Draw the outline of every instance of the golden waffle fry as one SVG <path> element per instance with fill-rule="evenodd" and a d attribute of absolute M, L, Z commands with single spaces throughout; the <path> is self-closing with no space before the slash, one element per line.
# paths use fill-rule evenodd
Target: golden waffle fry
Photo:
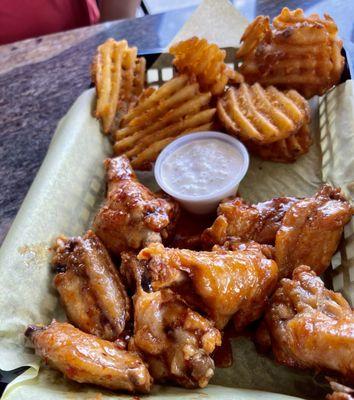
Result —
<path fill-rule="evenodd" d="M 115 141 L 114 150 L 116 155 L 124 154 L 131 160 L 134 167 L 146 169 L 156 158 L 160 151 L 172 140 L 187 131 L 197 130 L 201 126 L 209 126 L 214 120 L 216 109 L 211 108 L 209 104 L 212 96 L 210 92 L 201 93 L 197 82 L 191 81 L 187 75 L 180 75 L 163 84 L 159 89 L 155 90 L 148 89 L 144 91 L 135 107 L 130 110 L 121 120 L 121 127 L 113 136 Z"/>
<path fill-rule="evenodd" d="M 147 170 L 151 169 L 152 164 L 156 159 L 161 151 L 169 144 L 174 140 L 187 134 L 194 132 L 207 131 L 212 130 L 213 126 L 213 122 L 212 121 L 205 124 L 185 130 L 185 131 L 176 137 L 168 137 L 164 139 L 157 141 L 153 143 L 140 153 L 138 155 L 131 163 L 134 168 L 140 170 Z M 216 109 L 212 109 L 212 114 L 215 114 Z M 198 118 L 202 117 L 202 115 L 198 115 Z"/>
<path fill-rule="evenodd" d="M 222 50 L 215 44 L 208 43 L 206 39 L 201 39 L 193 37 L 187 40 L 182 41 L 172 46 L 169 51 L 174 57 L 173 63 L 179 73 L 184 73 L 191 76 L 195 76 L 199 84 L 202 91 L 209 91 L 214 95 L 218 95 L 222 93 L 229 80 L 238 83 L 242 82 L 242 75 L 227 66 L 224 61 L 225 60 L 226 52 Z"/>
<path fill-rule="evenodd" d="M 91 69 L 92 79 L 96 87 L 97 100 L 95 116 L 101 120 L 104 133 L 110 133 L 116 124 L 116 119 L 126 112 L 137 99 L 143 90 L 145 81 L 145 58 L 137 58 L 137 49 L 128 47 L 127 41 L 123 40 L 118 42 L 113 39 L 109 39 L 97 48 L 97 53 L 94 58 Z"/>
<path fill-rule="evenodd" d="M 242 45 L 235 56 L 242 61 L 240 71 L 249 84 L 258 82 L 264 86 L 274 85 L 282 89 L 295 89 L 305 97 L 309 98 L 315 95 L 322 95 L 335 84 L 339 82 L 344 66 L 344 58 L 341 54 L 342 42 L 337 36 L 338 29 L 334 21 L 326 13 L 322 19 L 315 13 L 306 18 L 301 8 L 291 12 L 288 8 L 283 8 L 279 16 L 273 19 L 272 26 L 269 21 L 269 17 L 259 16 L 249 25 L 241 39 Z"/>
<path fill-rule="evenodd" d="M 245 56 L 251 53 L 259 44 L 266 39 L 269 40 L 270 29 L 269 18 L 262 15 L 256 17 L 254 21 L 248 25 L 241 39 L 242 44 L 237 52 L 236 57 L 240 59 Z"/>
<path fill-rule="evenodd" d="M 299 157 L 308 152 L 312 142 L 308 124 L 304 124 L 296 134 L 292 135 L 285 139 L 266 145 L 259 145 L 255 143 L 248 142 L 246 144 L 250 151 L 265 160 L 270 161 L 286 163 L 291 163 L 296 161 Z"/>
<path fill-rule="evenodd" d="M 309 105 L 305 99 L 294 90 L 282 92 L 271 86 L 265 89 L 257 83 L 251 86 L 243 82 L 238 89 L 234 88 L 229 88 L 225 95 L 219 99 L 217 105 L 218 117 L 228 132 L 237 136 L 246 141 L 251 140 L 259 144 L 266 144 L 275 142 L 284 139 L 297 132 L 303 125 L 309 121 L 310 115 Z"/>

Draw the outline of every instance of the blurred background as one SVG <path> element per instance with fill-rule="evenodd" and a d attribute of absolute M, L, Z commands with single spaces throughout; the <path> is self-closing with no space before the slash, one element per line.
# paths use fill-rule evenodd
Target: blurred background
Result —
<path fill-rule="evenodd" d="M 15 41 L 90 25 L 113 20 L 140 17 L 188 8 L 192 11 L 202 0 L 74 0 L 1 0 L 0 15 L 0 44 L 11 43 Z M 306 0 L 300 2 L 303 7 L 305 2 L 307 13 L 325 10 L 334 18 L 340 28 L 342 38 L 349 42 L 353 42 L 353 24 L 348 22 L 348 12 L 349 2 L 339 2 L 332 0 Z M 248 19 L 252 19 L 256 15 L 263 13 L 269 4 L 269 15 L 274 16 L 283 7 L 296 8 L 299 4 L 299 0 L 275 0 L 271 1 L 263 0 L 230 0 Z"/>

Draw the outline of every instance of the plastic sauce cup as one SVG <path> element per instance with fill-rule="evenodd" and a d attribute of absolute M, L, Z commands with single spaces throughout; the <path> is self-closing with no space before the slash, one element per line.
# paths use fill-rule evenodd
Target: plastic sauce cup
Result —
<path fill-rule="evenodd" d="M 206 214 L 215 210 L 222 199 L 236 194 L 239 184 L 247 172 L 249 164 L 249 155 L 244 145 L 238 140 L 231 136 L 219 132 L 207 131 L 203 131 L 186 135 L 177 139 L 172 142 L 161 152 L 156 161 L 154 170 L 155 178 L 160 188 L 180 202 L 183 207 L 189 211 L 196 214 Z M 164 180 L 162 172 L 164 167 L 166 158 L 182 146 L 193 141 L 209 139 L 217 139 L 227 143 L 238 151 L 241 161 L 241 166 L 232 176 L 229 181 L 211 194 L 196 195 L 179 193 L 178 189 Z"/>

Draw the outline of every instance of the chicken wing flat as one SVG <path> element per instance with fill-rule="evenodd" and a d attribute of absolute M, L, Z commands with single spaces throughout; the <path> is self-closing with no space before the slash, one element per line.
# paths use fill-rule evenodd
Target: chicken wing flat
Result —
<path fill-rule="evenodd" d="M 107 173 L 108 188 L 106 204 L 100 209 L 93 222 L 93 229 L 100 238 L 110 252 L 119 256 L 120 252 L 131 249 L 138 249 L 151 242 L 161 242 L 163 238 L 166 238 L 178 215 L 178 204 L 171 199 L 160 198 L 155 195 L 147 188 L 138 182 L 137 178 L 128 160 L 125 156 L 105 160 L 105 166 Z"/>
<path fill-rule="evenodd" d="M 85 332 L 93 334 L 107 340 L 116 340 L 123 331 L 131 313 L 129 300 L 118 273 L 101 241 L 92 231 L 88 231 L 84 237 L 68 238 L 61 237 L 57 239 L 53 264 L 58 272 L 54 279 L 54 283 L 60 295 L 61 300 L 70 321 L 77 327 Z"/>
<path fill-rule="evenodd" d="M 274 244 L 276 232 L 278 231 L 285 213 L 298 199 L 289 197 L 280 197 L 253 205 L 248 204 L 241 198 L 228 199 L 219 204 L 218 212 L 218 216 L 211 227 L 205 230 L 202 236 L 202 240 L 207 246 L 211 244 L 217 244 L 222 245 L 230 236 L 237 237 L 244 241 L 253 240 L 262 244 Z"/>
<path fill-rule="evenodd" d="M 268 330 L 270 342 L 275 358 L 279 363 L 298 368 L 312 368 L 323 371 L 335 371 L 352 382 L 354 378 L 354 312 L 341 294 L 326 289 L 322 280 L 307 266 L 300 266 L 294 270 L 292 280 L 285 278 L 280 281 L 280 285 L 273 296 L 271 304 L 265 316 L 265 326 Z M 263 334 L 258 337 L 268 338 Z"/>
<path fill-rule="evenodd" d="M 151 277 L 151 284 L 154 291 L 169 287 L 181 295 L 184 300 L 193 307 L 204 312 L 215 322 L 215 326 L 219 329 L 223 328 L 232 317 L 236 328 L 239 330 L 249 323 L 260 317 L 269 296 L 272 292 L 278 279 L 277 266 L 275 262 L 266 258 L 261 251 L 256 250 L 232 251 L 227 251 L 220 248 L 215 251 L 207 252 L 167 248 L 160 244 L 152 244 L 139 253 L 138 259 L 145 262 Z"/>
<path fill-rule="evenodd" d="M 221 333 L 215 328 L 213 323 L 190 309 L 180 297 L 169 289 L 148 293 L 139 288 L 134 297 L 135 314 L 134 327 L 134 335 L 129 344 L 129 348 L 138 351 L 149 365 L 150 373 L 157 382 L 172 382 L 188 388 L 205 387 L 214 373 L 214 364 L 211 355 L 215 348 L 221 344 Z"/>
<path fill-rule="evenodd" d="M 152 381 L 147 368 L 137 353 L 120 349 L 113 343 L 83 332 L 69 324 L 54 321 L 47 327 L 29 326 L 26 333 L 34 345 L 37 354 L 41 356 L 49 365 L 60 371 L 68 378 L 77 382 L 94 384 L 114 390 L 123 390 L 131 392 L 149 393 Z"/>
<path fill-rule="evenodd" d="M 353 211 L 349 203 L 340 193 L 340 189 L 336 189 L 326 184 L 312 197 L 300 200 L 291 206 L 286 212 L 282 221 L 282 224 L 276 235 L 275 246 L 275 256 L 279 269 L 280 277 L 289 277 L 297 266 L 304 264 L 310 266 L 319 276 L 329 266 L 331 259 L 337 248 L 343 231 L 344 225 L 349 222 Z"/>

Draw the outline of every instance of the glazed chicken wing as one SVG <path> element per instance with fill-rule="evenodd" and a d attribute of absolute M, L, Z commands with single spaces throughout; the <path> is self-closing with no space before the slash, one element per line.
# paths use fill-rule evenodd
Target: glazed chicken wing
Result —
<path fill-rule="evenodd" d="M 130 303 L 118 273 L 102 243 L 92 231 L 88 231 L 84 237 L 68 238 L 61 237 L 57 239 L 53 264 L 58 272 L 54 279 L 54 283 L 60 295 L 61 300 L 70 321 L 77 327 L 85 332 L 93 334 L 107 340 L 116 340 L 123 331 L 130 314 Z"/>
<path fill-rule="evenodd" d="M 69 324 L 53 321 L 48 327 L 29 326 L 26 333 L 34 345 L 37 354 L 41 356 L 49 365 L 60 371 L 68 378 L 77 382 L 94 384 L 114 390 L 125 390 L 131 392 L 146 393 L 150 391 L 152 380 L 146 367 L 137 353 L 120 349 L 113 343 L 83 332 Z"/>
<path fill-rule="evenodd" d="M 222 202 L 218 208 L 218 216 L 211 227 L 205 230 L 202 236 L 203 242 L 208 246 L 215 244 L 221 245 L 226 241 L 228 237 L 238 237 L 244 241 L 252 240 L 264 244 L 274 244 L 276 233 L 280 226 L 285 213 L 298 199 L 290 197 L 281 197 L 253 205 L 247 204 L 243 199 L 239 198 L 229 199 Z"/>
<path fill-rule="evenodd" d="M 107 159 L 105 163 L 108 185 L 106 204 L 100 210 L 93 221 L 93 229 L 100 238 L 107 248 L 112 253 L 119 256 L 120 252 L 131 249 L 138 249 L 146 245 L 151 242 L 160 242 L 168 236 L 169 231 L 172 227 L 178 215 L 178 204 L 171 199 L 159 198 L 139 182 L 126 156 L 122 156 L 111 159 Z"/>
<path fill-rule="evenodd" d="M 286 212 L 282 221 L 282 224 L 276 235 L 275 246 L 275 255 L 279 270 L 280 277 L 289 277 L 297 266 L 304 264 L 310 266 L 319 276 L 329 266 L 331 259 L 337 248 L 343 231 L 344 225 L 350 220 L 352 213 L 352 209 L 349 203 L 340 193 L 340 189 L 335 189 L 326 184 L 315 196 L 300 200 L 291 206 Z"/>
<path fill-rule="evenodd" d="M 300 266 L 294 270 L 292 279 L 282 279 L 279 287 L 274 294 L 270 307 L 266 314 L 263 327 L 268 329 L 268 336 L 263 333 L 257 337 L 263 338 L 270 343 L 276 360 L 280 363 L 289 366 L 301 368 L 313 368 L 319 370 L 337 372 L 353 383 L 354 376 L 354 312 L 341 294 L 326 289 L 322 280 L 307 266 Z"/>
<path fill-rule="evenodd" d="M 207 252 L 167 248 L 160 244 L 153 244 L 139 252 L 138 259 L 146 263 L 146 267 L 150 273 L 153 290 L 169 287 L 179 294 L 190 304 L 206 313 L 215 323 L 217 328 L 222 329 L 232 317 L 236 328 L 240 329 L 260 316 L 266 303 L 268 295 L 272 293 L 278 277 L 276 263 L 266 258 L 262 252 L 256 249 L 240 251 L 227 251 L 220 248 L 215 251 Z"/>
<path fill-rule="evenodd" d="M 221 344 L 221 334 L 213 325 L 213 323 L 190 309 L 183 300 L 169 289 L 148 293 L 139 288 L 134 297 L 135 314 L 134 325 L 134 335 L 129 344 L 129 348 L 138 351 L 148 363 L 150 372 L 154 379 L 159 382 L 169 381 L 188 388 L 205 387 L 214 373 L 214 364 L 211 355 L 215 348 Z"/>
<path fill-rule="evenodd" d="M 188 307 L 186 303 L 180 296 L 169 289 L 163 289 L 151 293 L 150 278 L 147 273 L 146 262 L 138 260 L 135 253 L 122 253 L 122 260 L 121 271 L 131 289 L 135 291 L 134 300 L 135 315 L 134 320 L 134 335 L 129 344 L 129 348 L 138 351 L 148 363 L 150 372 L 154 379 L 160 382 L 170 381 L 189 388 L 206 386 L 214 373 L 214 364 L 211 355 L 215 348 L 221 344 L 221 333 L 215 328 L 213 323 Z"/>

